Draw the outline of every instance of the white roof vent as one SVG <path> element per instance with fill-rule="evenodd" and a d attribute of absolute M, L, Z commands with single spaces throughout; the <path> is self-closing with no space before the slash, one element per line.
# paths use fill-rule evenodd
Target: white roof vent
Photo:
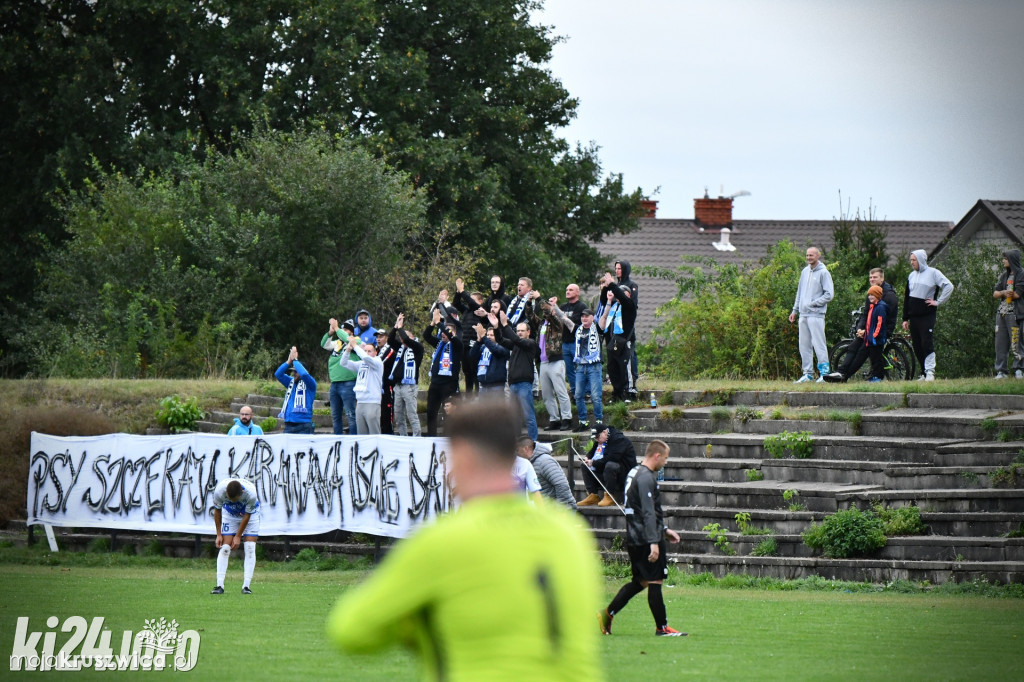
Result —
<path fill-rule="evenodd" d="M 712 242 L 712 244 L 717 251 L 735 251 L 736 247 L 730 243 L 730 236 L 731 230 L 728 228 L 721 228 L 720 241 L 716 242 Z"/>

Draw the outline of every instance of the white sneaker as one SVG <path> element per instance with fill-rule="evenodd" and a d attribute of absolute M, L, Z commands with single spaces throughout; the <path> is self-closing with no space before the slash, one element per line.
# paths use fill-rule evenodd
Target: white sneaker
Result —
<path fill-rule="evenodd" d="M 994 378 L 996 380 L 1000 380 L 1008 378 L 1007 374 L 1003 372 L 999 372 Z"/>
<path fill-rule="evenodd" d="M 924 379 L 926 381 L 934 381 L 935 377 L 933 372 L 929 371 L 930 372 L 926 372 Z"/>
<path fill-rule="evenodd" d="M 792 383 L 802 383 L 813 382 L 814 380 L 813 375 L 805 374 Z"/>
<path fill-rule="evenodd" d="M 917 377 L 916 381 L 924 381 L 926 380 L 926 376 L 927 375 L 923 374 L 918 377 Z"/>
<path fill-rule="evenodd" d="M 1020 370 L 1016 370 L 1014 375 L 1016 379 L 1024 379 L 1024 371 Z"/>
<path fill-rule="evenodd" d="M 819 376 L 815 383 L 824 383 L 825 381 L 823 374 L 822 376 Z"/>

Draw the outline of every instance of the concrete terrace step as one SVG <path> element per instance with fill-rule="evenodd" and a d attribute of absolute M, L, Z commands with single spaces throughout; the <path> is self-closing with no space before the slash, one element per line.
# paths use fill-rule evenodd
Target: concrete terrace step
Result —
<path fill-rule="evenodd" d="M 896 507 L 916 504 L 923 511 L 956 512 L 1006 512 L 1024 514 L 1024 489 L 990 489 L 980 490 L 958 489 L 929 489 L 927 490 L 893 490 L 855 491 L 837 494 L 836 501 L 840 508 L 847 508 L 851 506 L 862 506 L 873 501 L 879 501 L 888 506 Z"/>
<path fill-rule="evenodd" d="M 887 544 L 871 558 L 916 561 L 949 561 L 1024 562 L 1024 538 L 963 537 L 930 535 L 900 536 L 887 538 Z M 816 557 L 821 553 L 804 544 L 802 534 L 783 535 L 779 534 L 745 535 L 738 532 L 727 532 L 726 537 L 730 544 L 730 548 L 739 555 L 750 555 L 756 546 L 769 537 L 775 540 L 778 546 L 777 555 L 783 557 Z M 705 531 L 679 531 L 681 541 L 679 545 L 669 545 L 676 552 L 688 554 L 709 554 L 722 553 Z M 618 537 L 625 541 L 625 532 L 615 530 L 596 530 L 595 534 L 602 549 L 612 549 Z"/>
<path fill-rule="evenodd" d="M 733 391 L 726 394 L 719 391 L 673 391 L 671 403 L 676 406 L 684 406 L 688 404 L 714 404 L 758 406 L 785 405 L 795 407 L 865 408 L 899 407 L 945 409 L 975 409 L 1024 412 L 1024 394 L 958 394 L 899 392 L 845 391 L 823 391 L 810 388 L 797 391 Z M 662 392 L 658 402 L 665 406 L 667 400 Z"/>
<path fill-rule="evenodd" d="M 1024 562 L 915 561 L 876 559 L 831 559 L 827 558 L 727 556 L 719 554 L 674 554 L 669 552 L 668 560 L 691 573 L 708 572 L 719 578 L 731 573 L 780 579 L 799 579 L 812 574 L 834 580 L 881 583 L 896 580 L 908 580 L 940 584 L 951 580 L 959 582 L 979 580 L 1001 583 L 1019 582 L 1024 572 Z M 604 556 L 622 561 L 629 561 L 624 552 L 606 552 Z"/>
<path fill-rule="evenodd" d="M 667 526 L 677 530 L 701 531 L 708 524 L 717 523 L 723 528 L 738 530 L 735 515 L 742 512 L 750 515 L 750 524 L 755 527 L 766 528 L 779 535 L 803 533 L 812 523 L 821 522 L 827 512 L 819 511 L 790 511 L 786 509 L 763 509 L 738 507 L 682 506 L 665 506 L 664 511 Z M 947 512 L 921 511 L 921 517 L 931 533 L 939 535 L 972 537 L 977 536 L 996 537 L 1024 528 L 1024 515 L 1010 512 Z M 625 530 L 625 517 L 616 507 L 602 508 L 588 507 L 580 509 L 590 526 L 599 530 L 610 529 Z"/>

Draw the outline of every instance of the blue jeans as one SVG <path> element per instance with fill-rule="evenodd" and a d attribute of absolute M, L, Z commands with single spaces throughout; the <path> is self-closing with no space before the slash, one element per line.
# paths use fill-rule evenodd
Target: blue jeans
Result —
<path fill-rule="evenodd" d="M 575 394 L 576 380 L 574 357 L 575 357 L 575 346 L 571 343 L 567 344 L 563 342 L 562 347 L 562 357 L 564 361 L 566 378 L 570 390 L 573 395 Z"/>
<path fill-rule="evenodd" d="M 602 391 L 602 371 L 603 365 L 598 362 L 591 364 L 582 364 L 576 366 L 576 385 L 575 392 L 579 422 L 588 422 L 585 398 L 588 390 L 591 396 L 593 412 L 596 422 L 603 422 Z"/>
<path fill-rule="evenodd" d="M 315 428 L 312 422 L 285 422 L 283 432 L 287 434 L 315 434 Z"/>
<path fill-rule="evenodd" d="M 356 435 L 357 431 L 355 411 L 356 401 L 354 390 L 355 380 L 350 381 L 331 382 L 329 396 L 334 435 L 340 435 L 344 433 L 343 413 L 347 419 L 351 435 Z"/>
<path fill-rule="evenodd" d="M 535 441 L 538 436 L 538 431 L 533 402 L 532 382 L 519 382 L 509 385 L 511 392 L 517 396 L 521 405 L 529 437 Z"/>

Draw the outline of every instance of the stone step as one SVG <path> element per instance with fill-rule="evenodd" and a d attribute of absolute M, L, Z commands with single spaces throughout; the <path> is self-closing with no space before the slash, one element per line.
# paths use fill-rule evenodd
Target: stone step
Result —
<path fill-rule="evenodd" d="M 871 501 L 879 501 L 894 508 L 913 504 L 920 507 L 922 511 L 955 512 L 1001 512 L 1024 513 L 1024 489 L 991 489 L 983 490 L 961 489 L 929 489 L 925 490 L 893 490 L 853 491 L 836 495 L 836 502 L 840 509 L 852 506 L 864 506 Z"/>
<path fill-rule="evenodd" d="M 698 404 L 763 406 L 784 405 L 795 407 L 864 408 L 902 407 L 938 409 L 970 409 L 1024 412 L 1024 394 L 1001 395 L 995 394 L 954 394 L 874 391 L 848 391 L 820 390 L 815 386 L 803 390 L 783 391 L 673 391 L 671 403 L 676 406 Z M 659 404 L 669 404 L 663 394 L 659 399 Z"/>
<path fill-rule="evenodd" d="M 939 584 L 952 580 L 958 582 L 981 580 L 998 583 L 1020 582 L 1024 572 L 1024 562 L 915 561 L 876 559 L 831 559 L 823 557 L 775 557 L 727 556 L 720 554 L 676 554 L 669 552 L 668 560 L 687 572 L 694 573 L 708 572 L 717 577 L 723 577 L 730 574 L 739 574 L 779 579 L 796 579 L 814 575 L 833 580 L 876 583 L 906 580 Z M 628 561 L 625 552 L 604 552 L 605 558 Z"/>
<path fill-rule="evenodd" d="M 819 511 L 790 511 L 786 509 L 731 508 L 725 507 L 691 506 L 675 507 L 667 506 L 663 508 L 667 526 L 677 530 L 701 531 L 708 524 L 718 523 L 723 528 L 738 530 L 735 515 L 742 512 L 749 513 L 751 526 L 766 528 L 779 535 L 803 533 L 812 523 L 821 522 L 827 513 Z M 932 533 L 945 536 L 984 537 L 1001 536 L 1024 527 L 1024 515 L 1008 512 L 947 512 L 921 511 L 921 518 Z M 585 507 L 580 510 L 592 528 L 625 530 L 625 516 L 615 507 L 602 508 Z"/>
<path fill-rule="evenodd" d="M 922 535 L 888 537 L 886 545 L 870 558 L 879 559 L 917 561 L 1024 562 L 1024 538 L 972 537 Z M 777 556 L 788 557 L 809 557 L 820 556 L 820 552 L 804 544 L 802 534 L 782 534 L 745 535 L 738 532 L 727 531 L 725 535 L 732 550 L 738 555 L 750 555 L 756 546 L 768 538 L 774 539 L 777 545 Z M 681 541 L 678 545 L 669 545 L 672 551 L 688 554 L 724 554 L 705 531 L 678 531 Z M 626 532 L 617 530 L 594 530 L 600 548 L 608 550 L 626 541 Z"/>

